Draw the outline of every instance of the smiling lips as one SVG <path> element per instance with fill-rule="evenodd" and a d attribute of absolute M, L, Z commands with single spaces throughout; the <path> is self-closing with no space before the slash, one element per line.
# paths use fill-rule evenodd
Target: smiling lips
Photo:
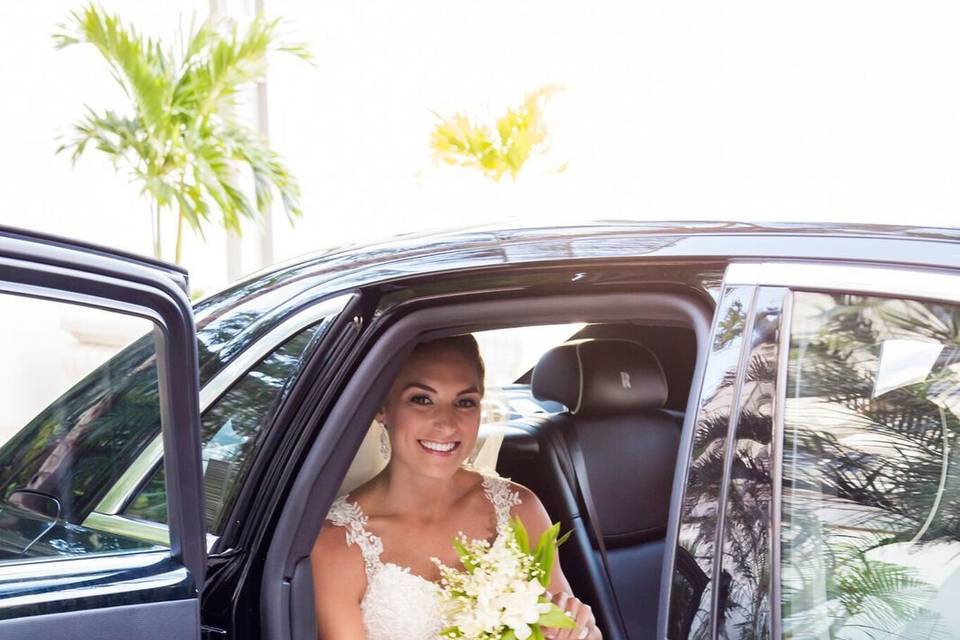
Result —
<path fill-rule="evenodd" d="M 447 456 L 452 455 L 453 451 L 459 447 L 460 443 L 459 441 L 446 442 L 441 442 L 426 440 L 418 440 L 418 444 L 429 453 L 434 455 Z"/>

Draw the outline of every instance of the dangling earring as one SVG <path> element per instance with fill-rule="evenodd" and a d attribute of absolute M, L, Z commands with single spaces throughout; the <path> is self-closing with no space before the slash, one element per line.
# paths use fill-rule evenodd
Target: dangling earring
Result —
<path fill-rule="evenodd" d="M 391 452 L 389 437 L 385 423 L 380 423 L 381 427 L 380 438 L 380 452 L 384 460 L 389 460 Z"/>

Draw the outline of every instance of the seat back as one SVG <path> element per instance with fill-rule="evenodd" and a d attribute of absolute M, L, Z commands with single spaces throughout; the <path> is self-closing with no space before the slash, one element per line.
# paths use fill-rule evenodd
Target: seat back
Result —
<path fill-rule="evenodd" d="M 652 352 L 636 342 L 614 339 L 572 341 L 546 353 L 533 371 L 532 387 L 536 398 L 560 402 L 570 409 L 561 413 L 515 422 L 503 443 L 499 470 L 537 492 L 552 517 L 565 529 L 573 530 L 574 536 L 561 549 L 561 563 L 578 596 L 592 606 L 607 638 L 613 638 L 622 621 L 626 635 L 633 640 L 655 637 L 662 558 L 682 415 L 662 408 L 668 390 L 661 366 Z M 571 457 L 571 446 L 580 447 L 598 522 L 590 522 Z M 605 576 L 599 549 L 589 541 L 595 523 L 606 545 L 609 579 Z"/>

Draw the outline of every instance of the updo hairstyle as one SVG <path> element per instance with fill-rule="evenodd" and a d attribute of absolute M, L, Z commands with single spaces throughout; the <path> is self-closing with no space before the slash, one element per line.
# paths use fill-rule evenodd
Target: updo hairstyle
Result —
<path fill-rule="evenodd" d="M 445 337 L 418 343 L 412 352 L 411 357 L 424 357 L 434 351 L 447 349 L 455 351 L 464 357 L 469 363 L 475 367 L 479 377 L 481 394 L 484 389 L 485 366 L 475 337 L 471 334 L 462 334 L 453 336 Z"/>

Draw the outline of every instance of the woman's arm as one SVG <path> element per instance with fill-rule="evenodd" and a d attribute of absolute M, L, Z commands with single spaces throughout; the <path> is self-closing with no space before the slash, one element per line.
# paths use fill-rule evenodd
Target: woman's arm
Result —
<path fill-rule="evenodd" d="M 356 546 L 347 546 L 344 528 L 325 523 L 312 548 L 310 556 L 313 580 L 315 612 L 318 632 L 321 640 L 365 640 L 365 635 L 360 604 L 366 585 L 366 577 L 361 553 Z"/>
<path fill-rule="evenodd" d="M 555 604 L 572 615 L 578 626 L 573 629 L 544 629 L 546 636 L 554 640 L 600 640 L 602 636 L 596 624 L 591 608 L 575 597 L 559 563 L 559 555 L 555 552 L 553 567 L 547 591 Z M 519 494 L 521 501 L 513 510 L 513 515 L 519 516 L 527 531 L 531 545 L 535 545 L 541 536 L 553 523 L 538 497 L 530 489 L 514 483 L 513 487 Z"/>

